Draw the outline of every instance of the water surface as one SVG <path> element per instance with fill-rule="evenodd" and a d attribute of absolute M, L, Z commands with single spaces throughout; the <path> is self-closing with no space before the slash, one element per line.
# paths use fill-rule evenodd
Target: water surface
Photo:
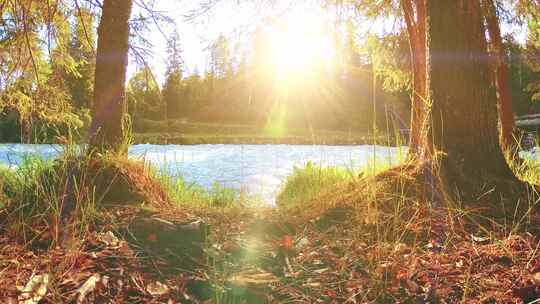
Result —
<path fill-rule="evenodd" d="M 295 166 L 300 167 L 310 161 L 323 166 L 339 166 L 352 170 L 356 170 L 376 160 L 396 164 L 398 159 L 406 153 L 406 148 L 365 145 L 351 146 L 296 145 L 158 145 L 140 144 L 131 146 L 129 150 L 129 157 L 144 160 L 174 176 L 183 176 L 186 181 L 196 183 L 209 188 L 215 183 L 243 191 L 251 195 L 255 195 L 272 204 L 282 185 L 287 176 L 291 174 Z M 57 145 L 0 144 L 0 163 L 11 166 L 18 166 L 26 155 L 39 155 L 47 159 L 51 159 L 61 154 L 64 147 Z"/>

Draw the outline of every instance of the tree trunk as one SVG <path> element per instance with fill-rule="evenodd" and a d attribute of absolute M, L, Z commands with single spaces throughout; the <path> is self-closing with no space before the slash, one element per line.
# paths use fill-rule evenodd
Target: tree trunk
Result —
<path fill-rule="evenodd" d="M 132 0 L 103 0 L 102 14 L 98 29 L 98 39 L 95 74 L 93 120 L 90 128 L 89 141 L 91 149 L 99 151 L 113 150 L 114 151 L 119 149 L 124 138 L 124 131 L 123 120 L 126 109 L 125 90 L 125 82 L 128 59 L 129 20 L 132 6 Z"/>
<path fill-rule="evenodd" d="M 508 76 L 509 75 L 508 68 L 505 62 L 502 41 L 495 4 L 494 4 L 493 0 L 483 0 L 483 9 L 485 14 L 486 22 L 494 57 L 494 65 L 496 85 L 498 94 L 499 112 L 499 116 L 501 124 L 501 143 L 504 149 L 511 148 L 513 141 L 514 118 L 512 106 L 512 96 L 511 94 Z"/>
<path fill-rule="evenodd" d="M 410 134 L 409 151 L 410 158 L 422 159 L 429 145 L 423 143 L 426 139 L 425 133 L 426 129 L 426 121 L 425 120 L 427 111 L 426 102 L 426 42 L 425 19 L 425 0 L 402 0 L 401 5 L 404 15 L 409 38 L 413 78 L 413 90 L 412 94 Z"/>
<path fill-rule="evenodd" d="M 430 125 L 430 137 L 440 159 L 439 172 L 444 184 L 454 198 L 461 200 L 474 200 L 505 181 L 518 182 L 505 160 L 499 142 L 497 127 L 496 91 L 493 85 L 484 26 L 479 1 L 465 0 L 426 0 L 427 37 L 428 49 L 427 85 L 432 107 Z M 500 188 L 495 192 L 506 191 Z"/>

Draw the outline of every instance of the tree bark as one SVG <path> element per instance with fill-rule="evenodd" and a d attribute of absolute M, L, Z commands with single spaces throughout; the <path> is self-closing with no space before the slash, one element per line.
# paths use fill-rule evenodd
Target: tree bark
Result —
<path fill-rule="evenodd" d="M 400 0 L 409 37 L 413 78 L 413 89 L 411 101 L 411 118 L 410 131 L 409 154 L 410 158 L 422 159 L 426 150 L 430 146 L 425 143 L 426 120 L 425 120 L 427 111 L 426 102 L 426 40 L 425 17 L 425 0 Z"/>
<path fill-rule="evenodd" d="M 428 47 L 427 86 L 431 103 L 430 137 L 437 152 L 440 175 L 444 184 L 458 200 L 473 200 L 501 184 L 501 180 L 519 182 L 507 165 L 500 146 L 497 127 L 497 103 L 496 92 L 493 86 L 490 62 L 488 58 L 486 36 L 479 1 L 465 0 L 426 0 L 427 38 Z"/>
<path fill-rule="evenodd" d="M 132 0 L 103 0 L 102 14 L 98 29 L 98 39 L 95 74 L 93 118 L 90 128 L 89 141 L 92 151 L 102 151 L 111 150 L 116 151 L 120 148 L 125 136 L 124 131 L 123 120 L 126 110 L 125 87 L 126 71 L 128 60 L 129 21 L 132 5 Z"/>
<path fill-rule="evenodd" d="M 483 0 L 482 2 L 485 15 L 486 23 L 494 58 L 493 62 L 494 66 L 496 84 L 498 96 L 499 112 L 499 117 L 501 125 L 501 143 L 504 149 L 507 149 L 511 147 L 513 142 L 513 129 L 515 124 L 512 106 L 512 97 L 509 82 L 509 71 L 504 59 L 504 55 L 501 34 L 495 5 L 493 0 Z"/>

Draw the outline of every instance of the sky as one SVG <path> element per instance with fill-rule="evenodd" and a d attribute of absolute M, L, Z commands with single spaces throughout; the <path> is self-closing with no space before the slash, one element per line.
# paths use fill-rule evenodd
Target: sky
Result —
<path fill-rule="evenodd" d="M 174 21 L 175 25 L 162 24 L 159 31 L 154 25 L 145 36 L 151 43 L 152 58 L 147 58 L 150 66 L 154 72 L 159 83 L 163 83 L 166 63 L 166 52 L 167 38 L 176 26 L 180 35 L 186 72 L 190 75 L 196 69 L 200 72 L 204 71 L 208 65 L 208 47 L 221 34 L 230 39 L 232 47 L 239 41 L 241 46 L 247 48 L 249 44 L 245 43 L 247 34 L 253 32 L 258 25 L 262 24 L 271 17 L 276 17 L 294 20 L 308 21 L 312 19 L 319 19 L 332 24 L 335 13 L 324 10 L 319 6 L 320 0 L 276 0 L 272 1 L 226 0 L 220 1 L 221 5 L 217 7 L 210 12 L 193 19 L 186 18 L 187 15 L 196 10 L 200 10 L 201 4 L 213 0 L 156 0 L 154 9 L 164 13 Z M 138 69 L 132 59 L 128 68 L 128 79 Z M 132 14 L 132 19 L 145 11 L 135 5 Z"/>
<path fill-rule="evenodd" d="M 233 46 L 236 41 L 245 41 L 246 34 L 251 32 L 271 15 L 293 19 L 307 20 L 315 18 L 321 18 L 331 23 L 336 13 L 325 11 L 320 7 L 318 0 L 281 0 L 267 1 L 233 0 L 220 0 L 220 4 L 205 14 L 198 14 L 196 18 L 186 17 L 194 12 L 200 12 L 205 4 L 214 0 L 154 0 L 154 10 L 161 12 L 172 20 L 175 24 L 160 23 L 159 29 L 152 23 L 148 32 L 142 34 L 151 44 L 150 50 L 152 55 L 145 59 L 152 69 L 159 83 L 163 84 L 166 65 L 166 52 L 167 38 L 176 27 L 180 37 L 185 65 L 184 70 L 186 74 L 190 74 L 197 70 L 202 73 L 208 65 L 208 47 L 221 34 L 230 39 Z M 381 22 L 375 23 L 356 19 L 359 25 L 359 31 L 369 31 L 379 33 L 390 30 L 394 26 L 388 22 Z M 519 41 L 524 41 L 527 34 L 514 27 L 502 24 L 503 34 L 513 32 Z M 131 18 L 147 13 L 135 2 Z M 133 75 L 137 68 L 132 55 L 128 69 L 128 79 Z"/>
<path fill-rule="evenodd" d="M 175 28 L 179 31 L 186 71 L 190 75 L 196 68 L 201 72 L 205 70 L 208 64 L 208 46 L 222 34 L 233 40 L 237 40 L 243 34 L 252 30 L 264 17 L 263 12 L 267 12 L 266 8 L 252 3 L 258 1 L 223 0 L 219 6 L 208 13 L 198 14 L 197 18 L 187 18 L 187 16 L 195 11 L 199 11 L 207 0 L 157 0 L 154 9 L 163 13 L 173 20 L 175 24 L 160 24 L 161 31 L 153 24 L 146 37 L 151 43 L 153 56 L 148 61 L 160 83 L 163 82 L 166 60 L 166 52 L 167 38 Z M 133 74 L 136 69 L 136 64 L 131 60 L 128 70 L 128 76 Z M 135 5 L 132 14 L 132 18 L 145 11 Z M 290 1 L 280 1 L 284 3 Z"/>

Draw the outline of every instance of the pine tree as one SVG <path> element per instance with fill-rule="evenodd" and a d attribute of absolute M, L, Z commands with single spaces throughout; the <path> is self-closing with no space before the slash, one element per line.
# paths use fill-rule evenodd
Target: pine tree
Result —
<path fill-rule="evenodd" d="M 220 34 L 217 39 L 215 43 L 211 46 L 210 55 L 211 59 L 210 68 L 214 76 L 218 79 L 224 79 L 231 76 L 233 72 L 233 61 L 231 55 L 231 50 L 228 42 L 224 35 Z"/>
<path fill-rule="evenodd" d="M 94 90 L 93 118 L 90 128 L 90 147 L 92 151 L 116 151 L 127 154 L 127 147 L 122 145 L 125 139 L 125 129 L 124 123 L 126 108 L 125 83 L 128 58 L 129 22 L 133 0 L 104 0 L 101 19 L 98 29 L 98 38 Z"/>
<path fill-rule="evenodd" d="M 433 160 L 439 162 L 437 167 L 448 194 L 454 199 L 466 202 L 477 201 L 479 196 L 487 195 L 485 189 L 494 190 L 488 195 L 504 204 L 503 196 L 518 194 L 525 189 L 518 187 L 520 183 L 509 168 L 504 157 L 500 146 L 497 125 L 497 100 L 490 63 L 487 59 L 487 48 L 486 33 L 479 1 L 463 0 L 447 1 L 427 0 L 426 18 L 428 26 L 428 67 L 427 74 L 429 98 L 432 102 L 430 124 L 430 137 L 437 155 Z M 514 210 L 515 206 L 510 206 L 510 210 Z"/>
<path fill-rule="evenodd" d="M 177 30 L 174 30 L 167 43 L 167 67 L 165 76 L 166 78 L 163 87 L 163 119 L 167 119 L 171 117 L 178 117 L 186 115 L 186 102 L 183 98 L 183 87 L 182 80 L 183 66 L 182 51 L 180 41 L 180 37 Z"/>
<path fill-rule="evenodd" d="M 93 84 L 94 80 L 93 78 L 95 70 L 95 36 L 93 28 L 94 14 L 89 10 L 82 7 L 75 14 L 77 15 L 72 38 L 70 43 L 69 52 L 77 66 L 76 72 L 66 74 L 66 79 L 72 98 L 73 105 L 78 108 L 91 108 L 92 104 Z"/>
<path fill-rule="evenodd" d="M 129 102 L 128 107 L 128 111 L 132 118 L 134 125 L 136 125 L 140 119 L 144 118 L 149 119 L 160 119 L 163 107 L 161 100 L 161 95 L 160 90 L 153 73 L 148 66 L 144 66 L 137 71 L 128 82 L 128 98 Z"/>

